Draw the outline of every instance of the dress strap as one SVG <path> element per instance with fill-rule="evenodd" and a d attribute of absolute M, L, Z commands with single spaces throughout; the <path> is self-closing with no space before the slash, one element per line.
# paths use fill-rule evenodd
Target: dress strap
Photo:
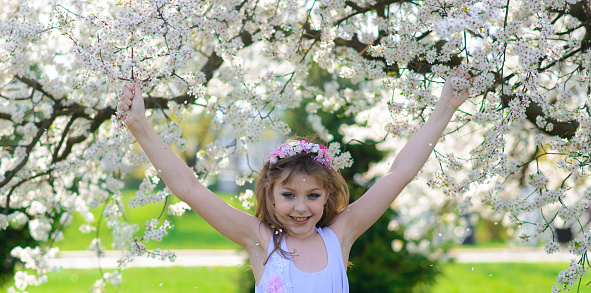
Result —
<path fill-rule="evenodd" d="M 343 261 L 341 245 L 337 235 L 335 234 L 333 230 L 328 227 L 323 227 L 325 228 L 317 229 L 322 237 L 326 247 L 329 261 L 327 265 L 330 272 L 330 277 L 332 280 L 332 293 L 338 293 L 349 292 L 349 288 L 348 279 L 346 272 L 345 266 Z"/>
<path fill-rule="evenodd" d="M 263 278 L 260 283 L 264 284 L 263 291 L 265 293 L 291 293 L 293 285 L 289 277 L 289 260 L 282 256 L 279 250 L 275 250 L 275 246 L 272 237 L 268 249 L 271 254 L 268 260 L 267 267 L 269 267 L 269 274 L 264 274 Z M 285 236 L 284 234 L 280 245 L 281 249 L 287 251 L 287 246 Z"/>

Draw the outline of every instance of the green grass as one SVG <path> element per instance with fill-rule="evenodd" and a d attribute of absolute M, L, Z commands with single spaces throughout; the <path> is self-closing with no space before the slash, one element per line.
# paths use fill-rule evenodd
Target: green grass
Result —
<path fill-rule="evenodd" d="M 431 292 L 436 293 L 517 293 L 550 292 L 551 287 L 555 284 L 556 277 L 559 271 L 567 267 L 567 263 L 475 263 L 471 264 L 461 263 L 443 264 L 443 274 L 437 279 L 437 283 L 432 287 Z M 165 267 L 161 268 L 132 268 L 123 271 L 123 282 L 119 288 L 108 285 L 106 292 L 200 292 L 205 293 L 212 292 L 224 292 L 233 293 L 242 292 L 240 288 L 245 274 L 251 274 L 243 267 L 213 267 L 209 268 L 199 267 Z M 88 289 L 100 275 L 97 269 L 79 270 L 68 269 L 62 272 L 49 274 L 49 283 L 41 286 L 28 288 L 30 293 L 35 293 L 39 292 L 50 293 L 88 292 Z M 591 275 L 583 279 L 580 292 L 589 292 L 589 288 L 583 285 L 590 281 Z M 5 287 L 1 292 L 7 292 Z"/>
<path fill-rule="evenodd" d="M 497 240 L 488 240 L 486 241 L 478 241 L 477 240 L 475 244 L 458 244 L 454 243 L 451 247 L 452 248 L 468 248 L 466 249 L 479 248 L 487 249 L 496 248 L 506 248 L 510 247 L 509 241 Z"/>
<path fill-rule="evenodd" d="M 239 249 L 239 246 L 227 239 L 214 229 L 204 220 L 192 211 L 188 211 L 180 217 L 170 216 L 165 212 L 160 220 L 162 224 L 164 219 L 172 221 L 175 227 L 169 231 L 169 235 L 160 242 L 149 241 L 147 249 L 153 249 L 158 247 L 164 249 Z M 64 240 L 56 244 L 62 250 L 86 250 L 91 243 L 92 239 L 96 237 L 96 231 L 89 234 L 84 234 L 78 230 L 80 225 L 85 223 L 81 215 L 76 214 L 71 224 L 64 229 Z M 130 223 L 139 225 L 139 229 L 134 236 L 140 238 L 143 234 L 145 222 L 152 218 L 158 218 L 164 205 L 163 204 L 152 204 L 139 208 L 131 210 L 126 205 L 125 211 L 125 217 Z M 107 249 L 112 249 L 111 242 L 112 242 L 111 231 L 107 226 L 103 218 L 98 230 L 99 236 L 103 242 L 103 246 Z M 219 195 L 225 200 L 232 205 L 239 208 L 241 203 L 230 195 Z M 123 193 L 125 206 L 127 203 L 130 197 L 134 196 L 135 191 L 129 190 Z M 93 211 L 95 218 L 92 225 L 96 226 L 101 210 L 100 208 Z M 171 197 L 175 204 L 178 201 L 175 197 Z"/>
<path fill-rule="evenodd" d="M 471 264 L 467 263 L 451 263 L 443 265 L 443 273 L 438 279 L 436 285 L 432 288 L 432 292 L 457 293 L 471 292 L 486 293 L 495 293 L 499 292 L 508 293 L 519 293 L 550 292 L 552 286 L 556 285 L 556 277 L 561 270 L 566 268 L 569 265 L 565 263 L 475 263 Z M 583 281 L 581 286 L 582 292 L 589 292 L 585 285 L 590 280 L 591 276 L 587 276 Z"/>
<path fill-rule="evenodd" d="M 157 292 L 220 292 L 235 293 L 240 292 L 240 285 L 246 269 L 233 267 L 214 267 L 210 268 L 200 267 L 165 267 L 161 268 L 131 268 L 123 271 L 123 281 L 118 288 L 108 284 L 105 292 L 140 292 L 144 293 Z M 47 284 L 27 288 L 28 293 L 69 293 L 90 292 L 89 289 L 100 276 L 98 269 L 77 270 L 70 269 L 57 273 L 51 273 Z M 8 288 L 3 288 L 0 292 L 5 293 Z"/>

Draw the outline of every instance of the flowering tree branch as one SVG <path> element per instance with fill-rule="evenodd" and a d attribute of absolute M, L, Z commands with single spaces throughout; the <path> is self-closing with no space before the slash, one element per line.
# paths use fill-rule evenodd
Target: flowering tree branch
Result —
<path fill-rule="evenodd" d="M 474 76 L 471 84 L 455 84 L 469 89 L 471 96 L 455 117 L 434 158 L 435 166 L 426 166 L 421 175 L 431 188 L 416 187 L 418 196 L 399 198 L 399 221 L 403 224 L 417 223 L 411 215 L 429 214 L 436 218 L 444 205 L 457 204 L 460 214 L 478 211 L 482 202 L 521 225 L 535 227 L 521 236 L 524 241 L 546 240 L 549 253 L 557 250 L 552 227 L 557 219 L 576 225 L 591 200 L 589 184 L 590 158 L 591 11 L 589 1 L 432 1 L 304 1 L 179 1 L 175 0 L 82 2 L 63 0 L 46 6 L 29 1 L 8 1 L 0 16 L 0 144 L 5 152 L 0 153 L 0 200 L 4 211 L 0 218 L 0 229 L 25 223 L 35 240 L 54 242 L 60 216 L 79 212 L 89 221 L 80 228 L 90 234 L 93 209 L 117 236 L 116 248 L 132 247 L 122 265 L 147 252 L 143 243 L 163 235 L 170 226 L 150 223 L 146 236 L 138 235 L 121 210 L 124 169 L 146 164 L 145 156 L 135 153 L 132 138 L 112 115 L 123 82 L 141 79 L 150 118 L 165 141 L 182 152 L 188 146 L 181 134 L 183 119 L 191 114 L 204 117 L 203 127 L 232 136 L 223 141 L 200 137 L 188 161 L 201 181 L 228 165 L 230 154 L 248 157 L 249 163 L 261 160 L 248 151 L 270 131 L 283 136 L 290 134 L 290 126 L 281 121 L 283 111 L 303 107 L 308 121 L 324 140 L 333 140 L 319 114 L 351 117 L 356 124 L 340 126 L 349 141 L 366 141 L 373 132 L 389 146 L 417 130 L 436 105 L 438 91 L 452 68 Z M 158 171 L 148 168 L 136 196 L 129 200 L 129 207 L 168 202 L 166 190 L 156 191 Z M 583 263 L 575 263 L 559 279 L 557 290 L 566 290 L 582 273 Z M 570 252 L 584 257 L 591 246 L 589 232 L 583 232 Z M 433 251 L 448 238 L 418 233 L 404 237 L 416 243 L 428 238 Z M 541 212 L 539 221 L 523 221 L 523 211 Z M 444 225 L 415 229 L 446 234 Z M 250 174 L 237 176 L 240 184 L 251 179 L 256 166 L 249 166 Z M 119 280 L 116 274 L 105 276 L 98 285 Z M 185 208 L 174 204 L 168 212 L 181 215 Z M 411 200 L 426 197 L 431 205 L 425 207 Z M 90 246 L 95 252 L 103 249 L 98 239 Z M 14 254 L 26 260 L 25 250 L 15 249 Z M 165 252 L 154 252 L 166 260 L 172 258 Z M 17 289 L 26 290 L 27 282 L 18 284 Z M 321 70 L 323 80 L 312 74 Z M 410 207 L 426 209 L 419 214 Z"/>

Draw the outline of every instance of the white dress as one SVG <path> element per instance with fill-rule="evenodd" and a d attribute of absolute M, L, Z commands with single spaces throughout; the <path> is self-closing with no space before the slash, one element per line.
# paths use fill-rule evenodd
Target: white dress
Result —
<path fill-rule="evenodd" d="M 308 273 L 300 271 L 294 264 L 292 260 L 284 258 L 277 249 L 267 262 L 264 272 L 259 285 L 255 287 L 255 293 L 311 293 L 315 292 L 330 293 L 338 293 L 349 292 L 348 279 L 343 261 L 340 243 L 335 233 L 328 227 L 316 228 L 324 243 L 327 250 L 327 254 L 328 258 L 327 265 L 323 270 L 313 273 Z M 288 251 L 285 237 L 284 236 L 280 245 L 283 250 Z M 268 250 L 270 252 L 274 250 L 274 245 L 271 238 Z"/>

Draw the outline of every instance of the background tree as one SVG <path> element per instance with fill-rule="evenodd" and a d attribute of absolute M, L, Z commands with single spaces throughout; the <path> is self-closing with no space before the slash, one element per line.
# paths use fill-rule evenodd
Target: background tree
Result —
<path fill-rule="evenodd" d="M 435 105 L 438 92 L 451 67 L 475 76 L 471 85 L 455 81 L 456 88 L 470 87 L 471 97 L 454 120 L 433 158 L 409 190 L 414 196 L 400 196 L 398 222 L 406 226 L 404 239 L 418 243 L 427 236 L 416 231 L 446 231 L 436 224 L 445 205 L 458 203 L 460 213 L 506 214 L 514 223 L 532 228 L 520 237 L 525 241 L 545 240 L 548 253 L 558 250 L 553 230 L 556 221 L 573 223 L 582 230 L 568 249 L 581 258 L 560 274 L 555 291 L 568 290 L 587 268 L 586 256 L 591 240 L 580 219 L 590 204 L 589 172 L 590 128 L 591 9 L 588 1 L 563 0 L 401 1 L 218 1 L 159 0 L 147 1 L 15 1 L 4 1 L 0 17 L 0 201 L 3 207 L 0 228 L 25 225 L 34 241 L 49 242 L 61 239 L 60 227 L 76 212 L 92 221 L 90 210 L 100 208 L 102 217 L 117 236 L 114 248 L 132 247 L 123 264 L 141 254 L 154 253 L 168 260 L 170 253 L 145 251 L 142 243 L 170 225 L 156 221 L 134 242 L 134 226 L 122 218 L 121 206 L 165 202 L 168 193 L 153 191 L 158 172 L 149 168 L 136 198 L 125 204 L 120 195 L 125 166 L 146 164 L 146 157 L 135 151 L 131 137 L 113 116 L 119 88 L 131 79 L 141 79 L 151 118 L 166 142 L 183 151 L 185 144 L 179 124 L 187 113 L 211 114 L 213 123 L 233 128 L 235 139 L 228 145 L 213 141 L 197 153 L 193 168 L 202 181 L 225 165 L 229 154 L 247 154 L 248 146 L 258 141 L 265 126 L 285 135 L 291 131 L 279 118 L 282 110 L 302 106 L 313 116 L 322 113 L 355 118 L 356 126 L 339 126 L 347 141 L 381 140 L 388 137 L 378 148 L 392 150 L 423 123 Z M 16 287 L 23 291 L 50 270 L 42 260 L 48 250 L 13 249 L 11 254 L 38 270 L 38 278 L 21 271 Z M 307 83 L 308 70 L 317 65 L 331 73 L 333 80 L 321 87 Z M 357 86 L 343 89 L 334 80 L 347 77 Z M 534 221 L 524 221 L 521 214 L 534 211 L 540 216 Z M 427 248 L 434 251 L 445 239 L 432 238 Z M 374 166 L 365 176 L 379 173 L 380 166 Z M 81 229 L 90 232 L 93 228 L 85 224 Z M 100 252 L 100 241 L 91 243 Z M 346 155 L 338 161 L 348 163 Z M 384 126 L 384 117 L 392 120 Z"/>

